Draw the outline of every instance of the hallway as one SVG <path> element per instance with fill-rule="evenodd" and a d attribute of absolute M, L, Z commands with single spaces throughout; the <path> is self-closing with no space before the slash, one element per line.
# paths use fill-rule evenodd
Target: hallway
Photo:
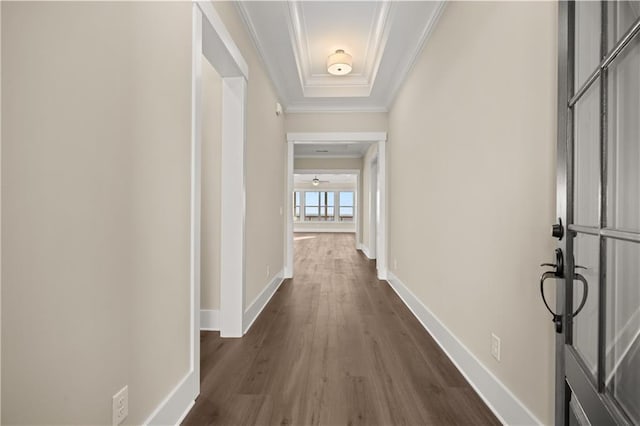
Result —
<path fill-rule="evenodd" d="M 356 250 L 353 234 L 295 234 L 295 278 L 285 281 L 243 339 L 221 339 L 218 332 L 201 332 L 201 393 L 183 425 L 218 424 L 246 424 L 403 425 L 500 424 L 429 335 L 388 285 L 375 277 L 375 263 Z"/>

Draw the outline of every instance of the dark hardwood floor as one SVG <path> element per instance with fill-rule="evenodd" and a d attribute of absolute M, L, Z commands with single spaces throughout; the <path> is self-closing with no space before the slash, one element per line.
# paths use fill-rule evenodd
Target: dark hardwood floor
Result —
<path fill-rule="evenodd" d="M 295 278 L 284 282 L 245 337 L 241 339 L 221 339 L 218 332 L 202 332 L 201 337 L 201 393 L 183 425 L 219 424 L 232 425 L 495 425 L 499 422 L 386 282 L 378 281 L 375 274 L 375 264 L 355 249 L 353 234 L 295 234 Z"/>

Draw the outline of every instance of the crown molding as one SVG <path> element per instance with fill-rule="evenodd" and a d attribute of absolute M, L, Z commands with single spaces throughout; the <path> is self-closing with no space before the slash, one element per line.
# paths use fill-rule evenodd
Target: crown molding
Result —
<path fill-rule="evenodd" d="M 387 107 L 371 106 L 351 106 L 353 107 L 337 105 L 318 105 L 308 104 L 306 105 L 290 105 L 285 110 L 286 113 L 341 113 L 384 112 L 388 112 Z"/>
<path fill-rule="evenodd" d="M 291 45 L 293 49 L 299 77 L 304 97 L 330 97 L 337 96 L 326 89 L 336 89 L 345 96 L 345 89 L 349 92 L 346 96 L 370 96 L 373 87 L 389 33 L 389 15 L 392 3 L 388 1 L 379 2 L 367 39 L 367 46 L 365 50 L 367 54 L 363 68 L 363 72 L 350 74 L 337 79 L 327 73 L 319 74 L 314 74 L 311 69 L 312 59 L 306 28 L 305 18 L 303 8 L 303 2 L 293 1 L 288 2 L 289 16 L 288 26 Z"/>

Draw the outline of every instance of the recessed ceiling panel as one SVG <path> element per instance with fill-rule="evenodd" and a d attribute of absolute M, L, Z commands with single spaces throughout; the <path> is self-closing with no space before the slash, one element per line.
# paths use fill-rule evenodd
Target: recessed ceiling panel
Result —
<path fill-rule="evenodd" d="M 445 1 L 366 1 L 238 1 L 236 4 L 255 43 L 287 112 L 338 111 L 386 111 L 435 25 L 444 7 Z M 353 56 L 353 72 L 345 76 L 331 76 L 326 70 L 326 58 L 337 49 L 342 49 Z"/>

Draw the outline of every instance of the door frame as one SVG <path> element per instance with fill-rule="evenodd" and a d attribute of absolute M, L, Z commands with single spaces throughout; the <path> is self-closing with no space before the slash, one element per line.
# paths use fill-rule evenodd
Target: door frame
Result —
<path fill-rule="evenodd" d="M 573 218 L 572 206 L 568 205 L 567 200 L 571 199 L 569 192 L 572 187 L 572 173 L 568 173 L 568 153 L 569 133 L 568 128 L 569 118 L 568 109 L 569 95 L 573 90 L 573 72 L 569 68 L 571 62 L 568 55 L 571 51 L 573 28 L 572 23 L 569 19 L 573 9 L 568 1 L 559 1 L 558 6 L 558 55 L 557 84 L 558 88 L 557 101 L 557 167 L 556 190 L 556 216 L 561 219 L 564 224 L 570 223 L 569 218 Z M 555 333 L 555 374 L 554 378 L 555 398 L 555 406 L 554 417 L 556 425 L 568 424 L 568 408 L 570 394 L 567 388 L 565 364 L 565 333 Z M 565 312 L 565 292 L 564 285 L 556 285 L 556 312 Z M 566 255 L 567 261 L 573 258 L 568 253 L 569 248 L 568 237 L 558 241 L 558 246 Z M 563 314 L 563 330 L 567 329 L 567 316 Z M 573 265 L 566 265 L 567 268 L 573 268 Z"/>
<path fill-rule="evenodd" d="M 284 278 L 292 278 L 294 261 L 293 234 L 293 208 L 292 201 L 294 165 L 294 144 L 309 144 L 351 142 L 366 142 L 378 144 L 378 181 L 379 207 L 378 224 L 377 271 L 378 279 L 387 280 L 387 203 L 386 152 L 387 132 L 306 132 L 304 133 L 287 133 L 287 156 L 286 160 L 287 168 L 285 191 L 286 209 L 285 217 L 286 223 L 285 229 Z M 361 243 L 357 240 L 356 244 Z"/>
<path fill-rule="evenodd" d="M 200 392 L 200 300 L 201 282 L 200 278 L 201 194 L 201 157 L 203 112 L 202 91 L 202 56 L 206 57 L 222 79 L 222 156 L 221 185 L 222 195 L 221 276 L 220 327 L 222 336 L 242 337 L 243 298 L 244 292 L 244 235 L 245 175 L 246 105 L 248 73 L 248 66 L 241 53 L 212 4 L 207 1 L 193 1 L 192 6 L 192 71 L 191 82 L 192 100 L 191 109 L 190 252 L 190 369 L 183 380 L 172 393 L 170 402 L 162 412 L 156 413 L 145 423 L 158 424 L 175 424 L 184 413 L 185 404 L 191 405 Z M 177 401 L 189 396 L 189 401 Z M 184 388 L 189 389 L 184 393 L 180 391 Z"/>

